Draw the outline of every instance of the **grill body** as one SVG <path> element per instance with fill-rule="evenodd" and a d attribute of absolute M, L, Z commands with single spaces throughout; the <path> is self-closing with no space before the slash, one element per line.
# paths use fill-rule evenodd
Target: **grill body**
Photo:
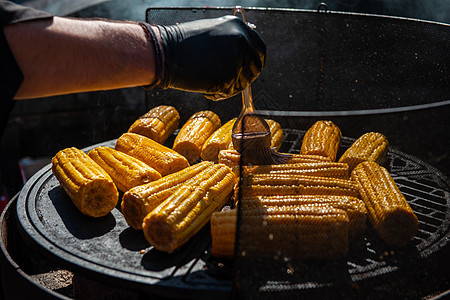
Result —
<path fill-rule="evenodd" d="M 217 260 L 209 256 L 209 228 L 203 230 L 180 252 L 172 256 L 154 251 L 141 236 L 129 230 L 118 209 L 95 227 L 81 217 L 68 218 L 75 210 L 47 166 L 30 179 L 17 200 L 17 214 L 21 236 L 32 249 L 36 250 L 52 263 L 90 278 L 148 295 L 191 298 L 227 298 L 231 295 L 248 296 L 301 295 L 333 298 L 336 294 L 345 297 L 404 297 L 419 298 L 445 291 L 449 282 L 448 274 L 440 267 L 448 257 L 450 192 L 447 125 L 450 109 L 449 62 L 450 30 L 448 25 L 401 18 L 333 12 L 267 9 L 247 9 L 248 19 L 255 24 L 268 46 L 267 65 L 253 86 L 255 105 L 263 115 L 274 119 L 281 124 L 286 134 L 282 152 L 298 153 L 303 132 L 317 120 L 328 119 L 339 125 L 344 137 L 341 152 L 356 138 L 367 131 L 379 131 L 387 136 L 392 147 L 386 165 L 418 216 L 420 232 L 408 250 L 392 252 L 378 241 L 372 232 L 352 247 L 351 255 L 346 260 L 332 263 L 303 262 L 257 261 L 240 257 L 233 262 Z M 181 114 L 181 124 L 197 111 L 211 109 L 225 121 L 239 114 L 241 103 L 240 96 L 218 103 L 207 100 L 201 95 L 172 90 L 154 89 L 146 92 L 146 109 L 162 104 L 175 106 Z M 231 8 L 154 8 L 147 11 L 147 21 L 167 25 L 196 19 L 220 16 L 231 13 Z M 287 276 L 286 267 L 306 271 L 300 276 Z M 11 221 L 2 226 L 2 242 L 7 241 L 6 237 Z M 11 246 L 1 248 L 4 253 L 15 249 Z M 240 239 L 240 247 L 245 247 L 245 239 Z M 107 141 L 102 145 L 112 145 L 115 141 Z M 146 248 L 145 256 L 138 252 Z M 7 273 L 2 278 L 7 285 Z"/>

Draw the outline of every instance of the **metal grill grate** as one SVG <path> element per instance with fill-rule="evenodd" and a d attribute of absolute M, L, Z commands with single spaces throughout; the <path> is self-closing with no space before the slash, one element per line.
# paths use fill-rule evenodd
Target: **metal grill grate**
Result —
<path fill-rule="evenodd" d="M 428 257 L 447 245 L 449 237 L 450 203 L 450 183 L 448 178 L 434 167 L 412 156 L 396 150 L 390 150 L 384 165 L 388 170 L 418 217 L 419 223 L 419 232 L 408 247 L 401 249 L 392 248 L 381 241 L 373 229 L 369 226 L 364 238 L 351 242 L 348 256 L 345 262 L 311 262 L 279 262 L 255 261 L 245 258 L 239 258 L 241 277 L 250 276 L 260 266 L 268 263 L 273 268 L 287 268 L 291 265 L 292 270 L 307 272 L 306 276 L 285 276 L 279 273 L 280 280 L 270 280 L 273 275 L 255 275 L 254 282 L 260 281 L 260 286 L 256 289 L 260 296 L 270 292 L 292 292 L 306 290 L 328 288 L 346 284 L 350 286 L 359 282 L 389 274 L 395 274 L 399 271 L 409 269 L 419 261 Z M 283 145 L 284 151 L 292 153 L 299 153 L 303 136 L 305 131 L 290 129 L 284 129 L 286 139 Z M 356 139 L 342 137 L 340 153 L 345 151 Z M 263 266 L 259 273 L 272 272 Z M 241 241 L 243 249 L 245 249 L 245 240 Z M 245 285 L 248 280 L 240 278 Z M 254 288 L 246 286 L 246 291 Z M 246 270 L 247 267 L 255 269 Z"/>
<path fill-rule="evenodd" d="M 388 274 L 395 275 L 400 270 L 408 265 L 414 265 L 413 261 L 422 260 L 446 246 L 449 238 L 450 202 L 450 183 L 448 178 L 437 169 L 411 156 L 396 150 L 390 150 L 387 155 L 387 159 L 384 165 L 388 169 L 417 216 L 419 220 L 419 232 L 411 243 L 412 247 L 408 249 L 390 249 L 378 239 L 375 232 L 369 228 L 364 238 L 352 243 L 350 253 L 344 263 L 325 263 L 315 262 L 301 266 L 316 270 L 304 277 L 299 281 L 290 281 L 282 277 L 278 280 L 270 280 L 271 276 L 267 275 L 268 280 L 258 288 L 260 293 L 315 290 L 327 289 L 343 283 L 341 276 L 345 277 L 345 283 L 349 286 Z M 226 286 L 233 277 L 233 263 L 229 261 L 215 260 L 206 251 L 183 277 L 187 284 L 205 284 Z M 299 153 L 302 139 L 305 131 L 284 128 L 285 138 L 283 145 L 284 151 L 292 153 Z M 343 137 L 341 143 L 342 152 L 353 143 L 354 139 Z M 261 273 L 265 272 L 268 268 L 262 268 Z M 245 263 L 240 269 L 245 268 Z"/>

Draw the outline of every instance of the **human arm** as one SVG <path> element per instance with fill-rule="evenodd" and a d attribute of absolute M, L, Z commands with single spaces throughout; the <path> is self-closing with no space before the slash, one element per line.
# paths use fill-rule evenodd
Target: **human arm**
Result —
<path fill-rule="evenodd" d="M 85 91 L 110 89 L 140 85 L 157 85 L 163 88 L 171 88 L 204 93 L 209 99 L 220 100 L 235 95 L 251 83 L 263 69 L 266 49 L 264 42 L 259 35 L 236 17 L 228 16 L 219 18 L 193 21 L 170 26 L 152 25 L 144 23 L 126 22 L 116 22 L 104 20 L 82 20 L 53 17 L 43 12 L 20 6 L 8 1 L 0 0 L 0 8 L 1 24 L 8 43 L 2 45 L 2 50 L 13 51 L 2 61 L 18 63 L 20 68 L 12 66 L 12 71 L 20 74 L 16 82 L 22 83 L 14 98 L 31 98 Z M 7 80 L 12 80 L 9 70 L 4 70 L 4 75 Z M 9 89 L 14 91 L 18 88 L 8 84 Z"/>
<path fill-rule="evenodd" d="M 4 28 L 5 35 L 16 60 L 25 78 L 15 95 L 16 99 L 43 97 L 55 95 L 88 91 L 112 89 L 135 86 L 147 85 L 153 82 L 155 78 L 154 57 L 154 48 L 153 43 L 146 35 L 144 30 L 139 24 L 131 22 L 114 22 L 103 20 L 85 20 L 56 17 L 47 19 L 37 20 L 9 25 Z"/>
<path fill-rule="evenodd" d="M 257 78 L 264 66 L 266 50 L 265 44 L 258 34 L 236 17 L 227 16 L 220 18 L 199 20 L 170 26 L 143 24 L 120 22 L 69 19 L 55 17 L 51 20 L 43 20 L 12 25 L 5 28 L 5 33 L 15 56 L 25 76 L 24 82 L 17 93 L 16 98 L 38 97 L 77 92 L 109 89 L 152 84 L 165 88 L 171 88 L 204 93 L 206 97 L 215 100 L 221 100 L 232 96 L 241 91 Z"/>

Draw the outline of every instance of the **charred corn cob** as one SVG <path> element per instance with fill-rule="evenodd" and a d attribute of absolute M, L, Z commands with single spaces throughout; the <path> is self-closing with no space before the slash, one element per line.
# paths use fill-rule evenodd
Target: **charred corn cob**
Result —
<path fill-rule="evenodd" d="M 220 150 L 218 158 L 220 163 L 224 164 L 231 168 L 239 166 L 240 162 L 240 154 L 236 150 L 232 150 L 228 149 L 229 150 Z M 287 160 L 287 164 L 301 163 L 318 162 L 329 162 L 330 160 L 329 158 L 317 155 L 310 155 L 292 154 L 292 156 Z M 247 163 L 243 162 L 244 166 Z"/>
<path fill-rule="evenodd" d="M 178 127 L 180 117 L 178 111 L 174 107 L 161 105 L 153 108 L 134 122 L 130 127 L 128 131 L 130 133 L 134 133 L 142 135 L 147 137 L 157 142 L 162 144 L 166 141 L 169 136 L 173 134 Z"/>
<path fill-rule="evenodd" d="M 143 162 L 153 168 L 161 174 L 161 176 L 165 176 L 183 169 L 189 166 L 187 159 L 175 151 L 160 144 L 149 138 L 133 133 L 126 133 L 117 139 L 115 146 L 116 150 L 123 152 Z"/>
<path fill-rule="evenodd" d="M 305 163 L 268 165 L 243 166 L 243 175 L 260 174 L 277 174 L 300 175 L 327 177 L 346 179 L 349 179 L 349 174 L 348 165 L 344 163 L 332 162 L 315 162 L 311 163 Z"/>
<path fill-rule="evenodd" d="M 298 175 L 274 174 L 256 174 L 244 176 L 241 185 L 236 190 L 236 202 L 239 198 L 239 194 L 243 197 L 256 196 L 293 195 L 334 195 L 358 197 L 358 191 L 357 187 L 352 181 L 343 179 L 323 177 Z"/>
<path fill-rule="evenodd" d="M 364 202 L 358 198 L 347 196 L 332 196 L 310 195 L 290 195 L 282 196 L 276 195 L 278 196 L 264 196 L 243 198 L 241 202 L 242 206 L 249 207 L 268 207 L 275 206 L 284 207 L 282 206 L 290 207 L 310 205 L 317 206 L 329 205 L 335 208 L 344 210 L 347 214 L 349 218 L 349 235 L 353 237 L 362 235 L 366 229 L 366 217 L 367 213 Z"/>
<path fill-rule="evenodd" d="M 201 159 L 211 161 L 218 162 L 218 155 L 220 150 L 224 150 L 229 148 L 230 144 L 232 145 L 231 131 L 235 121 L 237 120 L 234 118 L 229 121 L 222 126 L 211 135 L 206 141 L 202 148 L 201 155 Z"/>
<path fill-rule="evenodd" d="M 418 231 L 418 220 L 416 216 L 387 170 L 376 163 L 367 161 L 359 164 L 352 172 L 351 177 L 357 184 L 361 197 L 365 204 L 368 212 L 368 218 L 370 222 L 382 239 L 391 244 L 398 246 L 403 246 L 415 236 Z"/>
<path fill-rule="evenodd" d="M 347 163 L 349 165 L 350 171 L 354 169 L 358 164 L 364 161 L 372 161 L 376 162 L 380 165 L 384 163 L 388 149 L 389 144 L 388 141 L 384 135 L 376 132 L 370 132 L 363 135 L 356 140 L 344 153 L 339 160 L 339 162 Z"/>
<path fill-rule="evenodd" d="M 201 111 L 196 113 L 190 117 L 180 130 L 173 144 L 173 149 L 188 159 L 189 163 L 192 164 L 196 162 L 200 157 L 202 148 L 207 139 L 221 126 L 221 121 L 217 114 L 211 111 L 205 110 L 207 111 Z"/>
<path fill-rule="evenodd" d="M 340 130 L 333 122 L 329 121 L 317 121 L 305 134 L 303 138 L 300 154 L 308 154 L 319 155 L 330 158 L 331 161 L 335 161 L 337 153 L 340 143 L 342 134 Z"/>
<path fill-rule="evenodd" d="M 212 213 L 222 208 L 229 199 L 232 192 L 235 179 L 233 174 L 229 168 L 221 164 L 217 164 L 208 168 L 209 176 L 203 180 L 199 180 L 185 185 L 179 189 L 145 217 L 143 223 L 143 229 L 145 237 L 156 249 L 170 253 L 176 250 L 184 244 L 205 225 L 209 222 Z"/>
<path fill-rule="evenodd" d="M 128 191 L 130 188 L 157 180 L 161 178 L 161 174 L 151 167 L 139 160 L 124 153 L 109 147 L 101 146 L 91 150 L 88 154 L 97 164 L 109 174 L 118 189 L 124 192 Z"/>
<path fill-rule="evenodd" d="M 309 206 L 293 207 L 274 206 L 257 208 L 253 207 L 241 207 L 240 236 L 244 236 L 241 242 L 239 255 L 250 257 L 267 257 L 271 258 L 278 256 L 293 258 L 311 258 L 332 260 L 345 257 L 348 252 L 348 232 L 349 220 L 345 211 L 324 205 L 320 207 Z M 229 211 L 214 213 L 211 219 L 212 248 L 210 253 L 214 256 L 229 258 L 233 256 L 234 251 L 237 217 L 237 208 Z"/>
<path fill-rule="evenodd" d="M 121 204 L 121 210 L 128 225 L 137 230 L 141 230 L 143 219 L 161 203 L 171 195 L 177 189 L 189 180 L 213 164 L 210 162 L 201 162 L 199 163 L 172 174 L 166 176 L 156 181 L 133 188 L 124 193 Z"/>
<path fill-rule="evenodd" d="M 52 159 L 52 171 L 57 179 L 79 211 L 86 215 L 94 217 L 99 217 L 104 216 L 110 212 L 116 205 L 118 201 L 118 193 L 117 189 L 109 175 L 84 152 L 76 148 L 72 147 L 59 151 Z"/>

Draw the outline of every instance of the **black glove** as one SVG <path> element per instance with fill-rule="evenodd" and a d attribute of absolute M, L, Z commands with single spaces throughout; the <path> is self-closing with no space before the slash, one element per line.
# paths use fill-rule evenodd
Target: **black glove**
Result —
<path fill-rule="evenodd" d="M 266 51 L 266 45 L 257 32 L 253 30 L 239 18 L 234 16 L 226 16 L 220 18 L 206 19 L 169 26 L 158 25 L 163 45 L 164 64 L 159 85 L 164 88 L 171 88 L 204 93 L 207 98 L 214 100 L 221 100 L 233 96 L 247 87 L 258 77 L 264 66 Z"/>

